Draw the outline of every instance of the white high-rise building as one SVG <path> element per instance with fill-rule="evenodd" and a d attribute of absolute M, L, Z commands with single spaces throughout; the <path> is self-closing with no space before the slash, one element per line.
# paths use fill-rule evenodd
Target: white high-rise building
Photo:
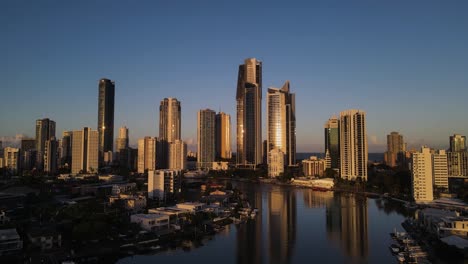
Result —
<path fill-rule="evenodd" d="M 150 169 L 148 172 L 148 198 L 153 199 L 157 198 L 161 200 L 165 198 L 169 194 L 176 194 L 180 193 L 181 189 L 181 172 L 178 170 L 159 170 L 155 171 Z"/>
<path fill-rule="evenodd" d="M 93 130 L 87 127 L 86 126 L 83 130 L 73 131 L 72 140 L 72 168 L 71 172 L 74 173 L 86 172 L 91 173 L 98 171 L 99 154 L 98 149 L 99 148 L 98 143 L 99 135 L 97 130 Z"/>
<path fill-rule="evenodd" d="M 268 176 L 271 177 L 276 177 L 281 176 L 284 172 L 285 158 L 285 154 L 278 148 L 276 148 L 271 150 L 268 154 Z"/>
<path fill-rule="evenodd" d="M 4 153 L 3 162 L 3 167 L 4 167 L 8 169 L 14 173 L 18 172 L 20 168 L 20 150 L 19 148 L 6 147 L 4 150 L 3 155 Z"/>
<path fill-rule="evenodd" d="M 360 110 L 347 110 L 340 113 L 340 170 L 341 178 L 348 180 L 355 180 L 359 178 L 363 181 L 367 181 L 367 172 L 368 150 L 366 131 L 366 123 L 365 119 L 366 113 Z"/>
<path fill-rule="evenodd" d="M 148 171 L 155 170 L 156 170 L 156 166 L 157 158 L 156 160 L 157 148 L 157 138 L 155 137 L 146 137 L 138 140 L 138 165 L 137 167 L 138 173 L 144 173 L 147 169 Z"/>
<path fill-rule="evenodd" d="M 432 156 L 430 148 L 426 147 L 422 147 L 420 152 L 413 153 L 411 165 L 412 176 L 411 180 L 412 186 L 412 194 L 413 198 L 417 203 L 422 202 L 429 202 L 433 200 L 433 175 Z"/>
<path fill-rule="evenodd" d="M 432 155 L 433 184 L 435 187 L 442 188 L 448 190 L 448 172 L 447 155 L 445 151 L 446 150 L 439 150 Z"/>
<path fill-rule="evenodd" d="M 172 170 L 185 170 L 186 168 L 187 152 L 187 144 L 185 143 L 181 140 L 175 140 L 174 142 L 170 143 L 169 148 L 169 169 Z"/>
<path fill-rule="evenodd" d="M 295 112 L 295 94 L 290 93 L 290 85 L 288 80 L 281 89 L 275 88 L 269 88 L 267 95 L 267 153 L 276 148 L 280 149 L 285 155 L 287 167 L 295 165 L 296 153 L 296 135 Z"/>

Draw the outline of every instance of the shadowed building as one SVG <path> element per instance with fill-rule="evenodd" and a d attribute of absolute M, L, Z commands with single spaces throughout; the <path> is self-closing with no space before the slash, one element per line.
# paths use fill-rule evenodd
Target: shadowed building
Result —
<path fill-rule="evenodd" d="M 254 167 L 262 163 L 262 137 L 261 110 L 262 88 L 262 63 L 254 58 L 247 58 L 245 63 L 239 66 L 236 100 L 237 116 L 237 145 L 236 162 L 238 166 L 247 166 Z"/>
<path fill-rule="evenodd" d="M 328 151 L 330 163 L 330 168 L 335 169 L 340 169 L 340 134 L 339 121 L 334 115 L 326 122 L 324 126 L 325 144 L 325 154 Z"/>
<path fill-rule="evenodd" d="M 215 140 L 216 158 L 218 160 L 222 160 L 231 159 L 232 154 L 231 149 L 231 119 L 230 115 L 223 112 L 219 112 L 215 117 L 215 125 L 216 123 L 215 132 L 216 136 Z"/>
<path fill-rule="evenodd" d="M 197 155 L 197 168 L 211 168 L 213 163 L 215 160 L 215 112 L 209 109 L 199 110 L 197 119 L 198 123 L 197 144 L 198 142 Z"/>
<path fill-rule="evenodd" d="M 114 113 L 115 91 L 115 83 L 108 79 L 102 79 L 99 81 L 98 114 L 98 122 L 99 144 L 99 164 L 102 164 L 104 160 L 104 153 L 106 152 L 113 151 L 114 133 Z"/>
<path fill-rule="evenodd" d="M 450 136 L 450 151 L 453 152 L 466 151 L 466 137 L 458 134 L 454 134 L 453 136 Z"/>
<path fill-rule="evenodd" d="M 43 171 L 44 167 L 44 153 L 46 141 L 51 139 L 55 137 L 56 125 L 55 121 L 46 118 L 42 119 L 36 120 L 36 154 L 37 152 L 36 161 L 36 167 L 39 171 Z"/>
<path fill-rule="evenodd" d="M 72 156 L 72 166 L 71 173 L 78 173 L 82 172 L 93 173 L 98 171 L 99 153 L 98 139 L 99 137 L 98 131 L 85 127 L 83 130 L 73 131 Z"/>
<path fill-rule="evenodd" d="M 139 173 L 145 173 L 145 171 L 152 171 L 156 170 L 157 154 L 157 149 L 158 141 L 156 137 L 147 137 L 138 140 L 138 164 L 137 168 Z"/>
<path fill-rule="evenodd" d="M 394 167 L 398 165 L 403 165 L 405 160 L 405 155 L 404 154 L 406 150 L 406 147 L 403 138 L 404 137 L 397 132 L 391 132 L 387 137 L 387 152 L 385 152 L 385 164 L 391 167 Z"/>

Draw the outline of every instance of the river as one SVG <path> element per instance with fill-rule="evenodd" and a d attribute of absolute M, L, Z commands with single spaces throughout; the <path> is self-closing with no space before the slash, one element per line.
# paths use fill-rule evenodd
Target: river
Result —
<path fill-rule="evenodd" d="M 219 262 L 224 264 L 235 263 L 398 263 L 388 248 L 392 241 L 389 235 L 395 228 L 402 232 L 401 223 L 404 219 L 404 209 L 397 204 L 347 193 L 327 192 L 320 192 L 287 186 L 246 183 L 238 183 L 234 185 L 241 190 L 248 198 L 253 207 L 258 208 L 260 212 L 255 219 L 243 224 L 236 225 L 232 224 L 199 247 L 188 250 L 175 249 L 157 253 L 153 255 L 138 255 L 121 259 L 118 263 L 210 263 Z"/>

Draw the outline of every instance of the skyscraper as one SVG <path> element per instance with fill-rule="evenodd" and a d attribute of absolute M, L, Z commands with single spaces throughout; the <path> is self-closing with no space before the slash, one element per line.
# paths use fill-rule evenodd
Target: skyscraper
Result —
<path fill-rule="evenodd" d="M 129 146 L 128 128 L 124 126 L 119 129 L 119 136 L 118 136 L 116 144 L 117 149 L 118 153 L 120 150 L 127 149 Z"/>
<path fill-rule="evenodd" d="M 398 165 L 402 165 L 404 160 L 404 153 L 406 150 L 405 144 L 403 138 L 404 137 L 397 132 L 391 132 L 387 137 L 387 151 L 384 156 L 386 165 L 391 166 L 389 167 L 394 167 Z"/>
<path fill-rule="evenodd" d="M 37 152 L 36 161 L 36 166 L 38 170 L 42 171 L 44 168 L 44 161 L 43 163 L 44 155 L 44 150 L 46 141 L 51 139 L 51 138 L 55 137 L 56 124 L 55 121 L 54 121 L 47 118 L 43 119 L 40 119 L 36 120 L 36 154 Z"/>
<path fill-rule="evenodd" d="M 93 130 L 87 127 L 82 129 L 84 130 L 73 131 L 72 140 L 72 167 L 71 172 L 74 173 L 86 172 L 89 173 L 94 173 L 98 171 L 99 155 L 99 146 L 98 142 L 99 135 L 97 130 Z"/>
<path fill-rule="evenodd" d="M 104 159 L 104 152 L 113 151 L 114 131 L 114 111 L 115 89 L 115 82 L 108 79 L 101 79 L 99 82 L 98 115 L 98 121 L 99 143 L 99 164 L 102 164 Z"/>
<path fill-rule="evenodd" d="M 365 112 L 360 110 L 347 110 L 340 113 L 340 170 L 341 178 L 349 180 L 355 180 L 359 178 L 363 181 L 367 181 L 367 171 L 368 151 L 366 131 Z"/>
<path fill-rule="evenodd" d="M 197 152 L 197 168 L 211 168 L 212 164 L 215 160 L 215 112 L 209 109 L 199 110 L 197 119 L 198 121 L 197 139 L 198 145 Z"/>
<path fill-rule="evenodd" d="M 63 165 L 68 164 L 68 166 L 70 166 L 72 162 L 72 138 L 73 132 L 71 131 L 63 131 L 62 136 L 61 147 L 62 151 L 61 156 L 61 164 Z"/>
<path fill-rule="evenodd" d="M 412 195 L 415 202 L 429 202 L 433 200 L 433 177 L 432 168 L 433 170 L 432 161 L 431 150 L 426 147 L 422 147 L 420 152 L 414 153 L 413 152 L 411 166 L 412 176 L 411 180 L 412 188 Z"/>
<path fill-rule="evenodd" d="M 50 174 L 54 174 L 57 172 L 58 166 L 58 141 L 54 138 L 50 138 L 52 139 L 47 140 L 45 144 L 44 155 L 44 171 Z"/>
<path fill-rule="evenodd" d="M 155 199 L 157 198 L 161 200 L 167 197 L 167 195 L 175 195 L 181 192 L 181 172 L 178 170 L 159 170 L 155 171 L 150 169 L 148 172 L 148 199 Z"/>
<path fill-rule="evenodd" d="M 447 155 L 445 151 L 446 150 L 439 150 L 432 154 L 432 163 L 433 181 L 433 185 L 438 188 L 442 188 L 448 190 L 448 174 Z"/>
<path fill-rule="evenodd" d="M 215 141 L 216 157 L 218 160 L 223 159 L 231 159 L 232 152 L 231 151 L 231 120 L 230 115 L 223 112 L 221 112 L 215 115 L 215 132 L 216 136 Z"/>
<path fill-rule="evenodd" d="M 460 151 L 462 152 L 448 152 L 447 154 L 448 170 L 448 174 L 449 176 L 468 177 L 468 152 L 464 151 Z"/>
<path fill-rule="evenodd" d="M 466 151 L 466 137 L 458 134 L 454 134 L 453 136 L 450 136 L 450 152 L 453 152 Z"/>
<path fill-rule="evenodd" d="M 138 173 L 145 173 L 146 170 L 150 171 L 151 170 L 156 170 L 156 164 L 157 160 L 156 159 L 158 139 L 154 137 L 146 137 L 138 140 L 138 165 L 137 167 Z"/>
<path fill-rule="evenodd" d="M 262 63 L 254 58 L 247 58 L 243 64 L 239 66 L 237 89 L 236 97 L 237 105 L 237 165 L 244 166 L 255 166 L 262 163 L 262 137 L 261 110 L 262 88 Z"/>
<path fill-rule="evenodd" d="M 161 147 L 161 154 L 158 162 L 161 168 L 168 168 L 168 160 L 169 144 L 175 141 L 181 139 L 181 105 L 179 101 L 175 98 L 164 98 L 160 104 L 159 136 Z"/>
<path fill-rule="evenodd" d="M 326 122 L 324 126 L 325 144 L 325 154 L 328 151 L 330 159 L 330 168 L 335 169 L 340 169 L 340 134 L 339 121 L 334 115 Z"/>
<path fill-rule="evenodd" d="M 187 144 L 185 143 L 181 140 L 175 140 L 175 141 L 169 144 L 169 169 L 172 170 L 184 170 L 186 169 L 187 149 Z"/>
<path fill-rule="evenodd" d="M 36 163 L 36 143 L 35 139 L 24 139 L 24 137 L 21 141 L 21 146 L 20 151 L 21 155 L 20 160 L 21 158 L 21 168 L 22 170 L 26 170 L 28 171 L 32 169 Z"/>
<path fill-rule="evenodd" d="M 3 162 L 3 166 L 9 170 L 13 173 L 18 173 L 20 169 L 20 149 L 17 148 L 7 147 L 4 150 Z"/>
<path fill-rule="evenodd" d="M 290 93 L 290 84 L 287 80 L 281 89 L 275 88 L 269 88 L 267 95 L 267 151 L 268 153 L 275 149 L 281 150 L 285 156 L 285 165 L 292 166 L 296 164 L 296 139 L 295 106 L 295 94 Z"/>

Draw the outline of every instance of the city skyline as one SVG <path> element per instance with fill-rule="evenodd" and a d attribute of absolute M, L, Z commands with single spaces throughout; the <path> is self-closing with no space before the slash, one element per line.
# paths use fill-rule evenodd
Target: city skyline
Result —
<path fill-rule="evenodd" d="M 468 55 L 462 51 L 468 43 L 464 28 L 468 21 L 461 10 L 466 10 L 467 3 L 439 5 L 430 1 L 423 4 L 415 3 L 358 4 L 354 6 L 317 3 L 286 8 L 292 12 L 284 12 L 274 4 L 264 7 L 258 4 L 252 6 L 253 10 L 267 9 L 271 15 L 287 14 L 283 22 L 265 20 L 253 26 L 252 32 L 260 32 L 262 41 L 253 39 L 253 43 L 235 40 L 241 25 L 230 25 L 236 10 L 243 8 L 234 4 L 205 6 L 144 4 L 130 8 L 117 4 L 110 7 L 104 3 L 68 5 L 32 4 L 25 8 L 19 3 L 7 3 L 0 16 L 4 24 L 8 24 L 5 33 L 5 42 L 0 45 L 6 59 L 0 63 L 0 73 L 5 101 L 0 108 L 5 113 L 15 107 L 15 120 L 3 114 L 0 121 L 9 125 L 0 127 L 0 136 L 13 137 L 18 134 L 34 137 L 34 120 L 48 117 L 57 122 L 57 136 L 66 131 L 89 127 L 96 129 L 96 83 L 101 77 L 116 81 L 115 130 L 124 125 L 131 129 L 130 146 L 136 146 L 138 139 L 147 136 L 157 136 L 157 102 L 166 97 L 177 97 L 184 105 L 182 112 L 182 138 L 193 151 L 196 145 L 196 110 L 206 108 L 220 110 L 235 117 L 235 85 L 239 60 L 254 56 L 263 62 L 263 87 L 270 87 L 289 79 L 297 95 L 297 152 L 324 152 L 322 125 L 331 115 L 346 109 L 357 108 L 367 112 L 369 152 L 385 152 L 386 136 L 390 131 L 398 131 L 405 136 L 409 149 L 427 145 L 439 149 L 448 149 L 447 136 L 454 134 L 468 135 L 467 122 L 459 122 L 468 108 L 462 99 L 468 97 L 468 80 L 463 70 L 468 67 Z M 113 19 L 103 24 L 98 11 L 109 7 L 116 16 L 135 18 L 127 25 Z M 172 33 L 157 25 L 152 34 L 147 30 L 160 21 L 159 13 L 167 13 L 168 22 L 178 20 Z M 109 28 L 113 29 L 107 38 L 115 44 L 111 47 L 93 41 Z M 124 37 L 131 40 L 143 37 L 146 41 L 135 44 L 120 40 Z M 266 138 L 265 116 L 263 116 L 262 139 Z M 34 37 L 41 36 L 39 42 L 28 41 L 25 36 Z M 81 45 L 79 39 L 89 39 L 92 45 Z M 167 36 L 163 42 L 156 41 L 161 34 Z M 429 102 L 437 102 L 437 106 L 427 109 Z M 281 34 L 288 36 L 287 41 L 278 38 Z M 330 23 L 328 17 L 337 17 L 336 21 Z M 139 11 L 143 11 L 140 17 L 132 16 Z M 211 17 L 216 23 L 201 18 Z M 235 145 L 235 132 L 230 141 Z M 243 13 L 234 21 L 242 21 Z M 264 101 L 261 112 L 266 113 Z M 247 37 L 255 35 L 250 32 L 246 32 Z M 37 89 L 42 92 L 31 96 Z M 213 11 L 216 16 L 206 16 Z M 237 126 L 233 117 L 232 127 Z M 35 24 L 39 17 L 42 23 Z M 50 38 L 56 41 L 51 46 Z"/>

